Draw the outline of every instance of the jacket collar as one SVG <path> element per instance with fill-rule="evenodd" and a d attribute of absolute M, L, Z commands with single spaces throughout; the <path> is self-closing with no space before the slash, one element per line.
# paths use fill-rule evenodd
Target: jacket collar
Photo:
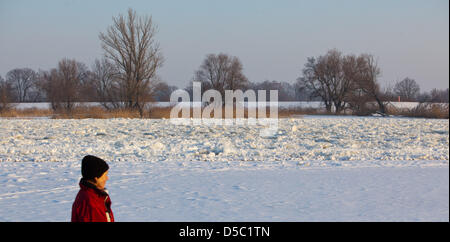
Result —
<path fill-rule="evenodd" d="M 106 188 L 102 190 L 98 189 L 94 184 L 90 182 L 86 179 L 82 177 L 79 184 L 81 188 L 85 187 L 93 190 L 100 195 L 107 196 L 108 196 L 108 194 Z"/>

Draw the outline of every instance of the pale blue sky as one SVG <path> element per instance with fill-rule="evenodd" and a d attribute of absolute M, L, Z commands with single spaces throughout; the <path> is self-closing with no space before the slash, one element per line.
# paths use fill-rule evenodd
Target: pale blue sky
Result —
<path fill-rule="evenodd" d="M 240 58 L 244 66 L 244 72 L 251 81 L 277 80 L 293 82 L 299 77 L 307 57 L 324 54 L 329 49 L 336 48 L 346 53 L 371 53 L 377 58 L 382 71 L 381 84 L 402 79 L 407 76 L 416 79 L 424 90 L 435 88 L 449 88 L 449 0 L 443 0 L 342 0 L 316 1 L 286 0 L 189 0 L 171 0 L 123 1 L 101 0 L 96 1 L 78 0 L 0 0 L 0 75 L 4 77 L 7 71 L 17 67 L 29 67 L 36 70 L 53 68 L 62 57 L 74 58 L 89 65 L 102 56 L 98 34 L 111 24 L 113 16 L 126 12 L 129 7 L 134 8 L 138 14 L 150 14 L 160 28 L 156 38 L 160 43 L 166 62 L 158 73 L 164 81 L 184 88 L 207 54 L 223 52 Z"/>

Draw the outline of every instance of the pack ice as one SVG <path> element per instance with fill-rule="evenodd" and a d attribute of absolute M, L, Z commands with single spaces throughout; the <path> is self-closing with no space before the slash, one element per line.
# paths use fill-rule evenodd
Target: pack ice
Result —
<path fill-rule="evenodd" d="M 184 162 L 195 161 L 217 162 L 250 161 L 258 162 L 262 165 L 287 164 L 310 167 L 349 166 L 353 167 L 380 166 L 407 166 L 411 165 L 428 166 L 443 164 L 448 164 L 449 156 L 448 120 L 392 118 L 306 118 L 300 119 L 279 119 L 277 132 L 270 136 L 262 136 L 260 131 L 266 127 L 255 125 L 229 126 L 221 125 L 173 125 L 169 120 L 153 119 L 95 119 L 73 120 L 0 120 L 0 161 L 66 161 L 77 162 L 86 154 L 95 154 L 110 161 Z"/>

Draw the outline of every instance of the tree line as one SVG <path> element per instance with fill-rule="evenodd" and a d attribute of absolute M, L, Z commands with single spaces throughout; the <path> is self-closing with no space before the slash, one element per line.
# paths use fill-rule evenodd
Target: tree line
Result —
<path fill-rule="evenodd" d="M 434 89 L 428 93 L 426 92 L 420 93 L 420 87 L 414 79 L 407 77 L 391 86 L 382 88 L 379 82 L 381 71 L 374 56 L 370 54 L 362 54 L 358 55 L 350 54 L 346 55 L 336 49 L 331 49 L 324 55 L 308 58 L 306 63 L 302 71 L 303 75 L 297 81 L 299 88 L 312 91 L 311 95 L 320 98 L 324 103 L 328 112 L 330 112 L 333 106 L 337 114 L 346 109 L 350 109 L 353 113 L 360 114 L 368 114 L 376 110 L 380 113 L 386 113 L 386 102 L 392 101 L 427 102 L 436 102 L 449 103 L 449 89 L 443 90 Z"/>
<path fill-rule="evenodd" d="M 4 78 L 0 76 L 0 110 L 13 102 L 50 102 L 53 110 L 64 110 L 70 112 L 78 102 L 100 102 L 105 109 L 127 109 L 136 110 L 142 116 L 148 102 L 157 101 L 169 101 L 171 93 L 178 88 L 161 80 L 156 73 L 162 67 L 164 60 L 159 44 L 156 40 L 157 27 L 150 16 L 138 16 L 134 10 L 129 9 L 126 15 L 113 16 L 113 24 L 98 35 L 104 55 L 101 59 L 97 59 L 91 67 L 74 59 L 65 58 L 59 61 L 56 67 L 49 70 L 35 71 L 29 68 L 17 68 L 8 72 Z M 328 111 L 341 112 L 349 108 L 355 113 L 362 114 L 376 110 L 382 113 L 386 112 L 385 102 L 392 101 L 449 102 L 449 90 L 434 89 L 429 92 L 421 92 L 420 87 L 414 79 L 408 77 L 387 87 L 382 88 L 379 81 L 381 71 L 374 56 L 370 54 L 344 54 L 335 48 L 322 55 L 308 58 L 301 71 L 301 76 L 293 83 L 277 80 L 258 82 L 251 82 L 244 74 L 243 64 L 238 57 L 222 53 L 207 55 L 185 88 L 192 96 L 192 82 L 202 82 L 202 92 L 213 88 L 224 96 L 224 90 L 278 90 L 279 101 L 322 101 Z"/>

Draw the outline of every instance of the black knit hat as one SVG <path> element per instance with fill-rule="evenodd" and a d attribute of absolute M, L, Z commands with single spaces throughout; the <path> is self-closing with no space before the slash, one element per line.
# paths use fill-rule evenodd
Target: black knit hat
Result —
<path fill-rule="evenodd" d="M 95 156 L 90 155 L 86 155 L 82 160 L 81 171 L 83 178 L 88 179 L 94 179 L 96 176 L 97 178 L 102 176 L 104 172 L 106 172 L 109 168 L 108 164 L 102 159 Z"/>

